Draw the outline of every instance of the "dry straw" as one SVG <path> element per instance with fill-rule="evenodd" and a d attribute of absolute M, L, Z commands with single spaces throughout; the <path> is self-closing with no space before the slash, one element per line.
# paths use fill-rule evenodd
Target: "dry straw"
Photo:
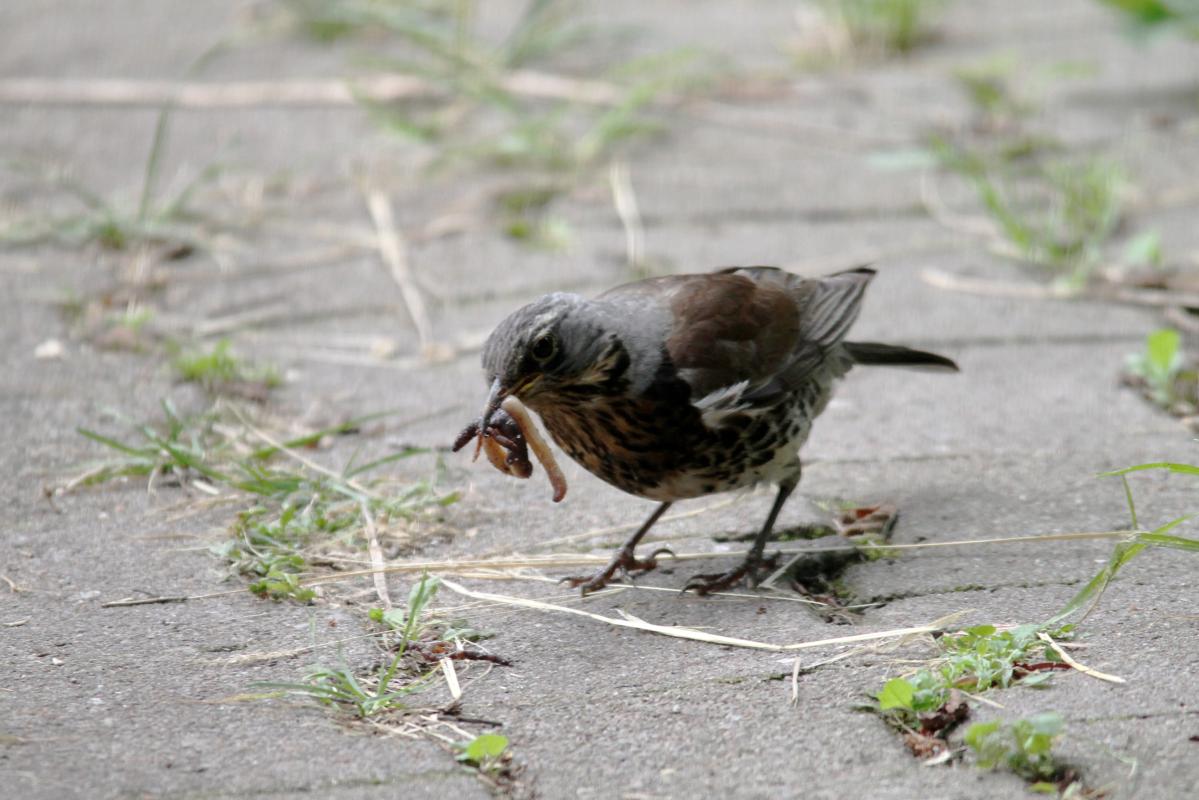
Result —
<path fill-rule="evenodd" d="M 620 619 L 582 610 L 526 598 L 474 591 L 443 578 L 441 585 L 462 596 L 477 600 L 541 611 L 580 616 L 614 626 L 634 629 L 661 635 L 724 646 L 779 652 L 785 652 L 931 633 L 945 629 L 946 620 L 939 620 L 927 625 L 859 634 L 788 644 L 776 644 L 710 633 L 692 628 L 653 624 L 618 609 Z"/>

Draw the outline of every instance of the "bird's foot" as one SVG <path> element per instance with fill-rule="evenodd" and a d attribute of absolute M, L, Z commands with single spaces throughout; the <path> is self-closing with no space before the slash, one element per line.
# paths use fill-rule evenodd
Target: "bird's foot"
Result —
<path fill-rule="evenodd" d="M 573 587 L 580 587 L 582 595 L 601 590 L 609 584 L 619 571 L 623 578 L 631 578 L 658 568 L 658 555 L 667 554 L 673 557 L 675 553 L 668 548 L 660 548 L 652 552 L 648 557 L 640 559 L 635 556 L 633 547 L 622 547 L 614 556 L 606 567 L 591 576 L 568 576 L 560 579 L 559 583 L 565 583 Z"/>
<path fill-rule="evenodd" d="M 751 586 L 757 586 L 766 571 L 775 569 L 778 555 L 766 556 L 750 554 L 736 567 L 723 573 L 709 573 L 693 575 L 684 587 L 683 591 L 695 591 L 699 596 L 732 588 L 748 577 Z"/>

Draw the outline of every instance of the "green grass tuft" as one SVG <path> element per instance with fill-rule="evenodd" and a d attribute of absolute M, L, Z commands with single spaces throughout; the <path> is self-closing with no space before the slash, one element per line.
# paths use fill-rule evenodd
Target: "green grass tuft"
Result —
<path fill-rule="evenodd" d="M 821 6 L 842 20 L 854 46 L 879 48 L 888 53 L 907 54 L 932 37 L 932 23 L 936 15 L 946 4 L 946 0 L 820 0 Z"/>
<path fill-rule="evenodd" d="M 380 667 L 372 674 L 360 676 L 347 666 L 332 668 L 318 665 L 311 668 L 300 682 L 273 682 L 254 684 L 258 687 L 280 690 L 284 693 L 306 697 L 348 713 L 357 718 L 369 718 L 389 712 L 401 712 L 407 709 L 406 698 L 431 685 L 436 669 L 410 672 L 401 669 L 410 646 L 417 641 L 428 605 L 437 593 L 439 580 L 425 574 L 413 587 L 409 595 L 405 613 L 405 624 L 395 632 L 395 652 L 390 662 Z"/>
<path fill-rule="evenodd" d="M 469 741 L 456 746 L 460 751 L 456 757 L 460 761 L 484 771 L 491 771 L 499 769 L 499 761 L 503 756 L 507 749 L 509 742 L 507 737 L 497 734 L 480 734 Z"/>
<path fill-rule="evenodd" d="M 202 243 L 195 227 L 197 216 L 190 208 L 195 191 L 217 179 L 223 169 L 212 163 L 200 170 L 172 195 L 163 198 L 157 192 L 160 167 L 165 152 L 174 107 L 168 104 L 159 110 L 152 140 L 144 162 L 142 181 L 135 207 L 104 196 L 77 180 L 66 171 L 12 161 L 5 162 L 6 170 L 35 180 L 73 198 L 80 207 L 80 211 L 64 214 L 30 215 L 0 230 L 0 244 L 23 245 L 52 241 L 77 246 L 94 242 L 111 249 L 120 250 L 143 244 L 169 244 L 178 252 L 188 252 Z M 202 56 L 193 69 L 203 65 L 220 46 Z"/>
<path fill-rule="evenodd" d="M 897 55 L 905 56 L 936 37 L 936 20 L 948 0 L 815 0 L 811 12 L 801 17 L 799 37 L 789 49 L 798 66 L 807 69 L 827 68 L 847 63 L 876 60 Z"/>
<path fill-rule="evenodd" d="M 234 353 L 229 339 L 222 339 L 208 349 L 196 348 L 182 350 L 176 353 L 171 362 L 173 370 L 179 381 L 196 383 L 212 394 L 228 393 L 231 389 L 239 389 L 243 394 L 247 387 L 256 387 L 263 391 L 275 388 L 282 384 L 282 378 L 277 368 L 272 365 L 256 364 Z"/>
<path fill-rule="evenodd" d="M 912 754 L 922 757 L 949 753 L 948 734 L 970 714 L 962 699 L 994 688 L 1041 685 L 1063 662 L 1055 649 L 1040 636 L 1046 632 L 1054 640 L 1071 636 L 1075 625 L 1065 621 L 1081 613 L 1084 620 L 1123 567 L 1148 548 L 1164 548 L 1199 554 L 1199 541 L 1170 532 L 1192 517 L 1178 517 L 1150 531 L 1141 530 L 1127 475 L 1144 470 L 1161 470 L 1193 477 L 1199 476 L 1199 466 L 1172 462 L 1158 462 L 1127 467 L 1103 474 L 1122 478 L 1132 525 L 1128 538 L 1116 544 L 1107 564 L 1049 620 L 1002 631 L 986 624 L 939 637 L 940 656 L 928 667 L 885 682 L 868 707 L 901 732 Z M 974 752 L 977 765 L 984 769 L 1006 768 L 1027 781 L 1031 790 L 1067 797 L 1094 797 L 1094 791 L 1086 787 L 1077 771 L 1063 764 L 1053 753 L 1053 745 L 1063 731 L 1062 717 L 1053 711 L 1022 719 L 977 723 L 966 729 L 965 744 Z"/>
<path fill-rule="evenodd" d="M 1048 644 L 1037 637 L 1045 626 L 1030 624 L 1001 632 L 991 625 L 974 626 L 955 634 L 946 634 L 938 640 L 941 653 L 934 666 L 916 671 L 913 675 L 891 679 L 876 696 L 879 711 L 908 727 L 918 727 L 920 715 L 933 713 L 947 704 L 954 689 L 975 693 L 1017 685 L 1032 686 L 1043 684 L 1051 673 L 1021 667 L 1034 662 L 1056 662 L 1060 660 Z M 1064 638 L 1070 635 L 1072 626 L 1065 626 L 1052 631 L 1053 638 Z"/>
<path fill-rule="evenodd" d="M 1199 6 L 1191 0 L 1098 0 L 1103 4 L 1110 7 L 1121 14 L 1129 24 L 1130 30 L 1140 33 L 1162 30 L 1174 30 L 1199 40 Z"/>
<path fill-rule="evenodd" d="M 1002 239 L 1007 253 L 1025 262 L 1047 268 L 1051 273 L 1073 285 L 1083 285 L 1100 265 L 1105 247 L 1114 237 L 1124 214 L 1126 181 L 1122 168 L 1100 157 L 1082 160 L 1049 160 L 1035 156 L 1030 158 L 1002 153 L 998 156 L 959 149 L 942 140 L 933 143 L 944 164 L 971 181 L 984 208 Z"/>
<path fill-rule="evenodd" d="M 295 28 L 321 41 L 348 40 L 361 49 L 360 60 L 387 71 L 416 77 L 440 90 L 437 95 L 410 102 L 384 103 L 361 98 L 361 104 L 380 127 L 425 150 L 427 170 L 492 169 L 518 173 L 532 192 L 552 191 L 541 207 L 500 211 L 497 225 L 512 240 L 538 248 L 561 249 L 570 245 L 572 237 L 564 222 L 547 213 L 550 199 L 595 179 L 601 167 L 626 145 L 665 129 L 651 108 L 666 97 L 694 91 L 705 84 L 712 69 L 692 50 L 677 50 L 600 67 L 597 81 L 580 81 L 574 96 L 539 96 L 514 88 L 512 79 L 522 71 L 538 70 L 570 86 L 573 77 L 561 74 L 555 60 L 591 43 L 601 31 L 576 21 L 579 4 L 565 0 L 528 0 L 504 37 L 486 36 L 477 26 L 479 0 L 456 0 L 452 2 L 396 0 L 291 0 L 288 5 Z M 608 86 L 612 96 L 597 99 L 593 86 Z M 594 48 L 601 56 L 606 49 L 601 42 Z"/>
<path fill-rule="evenodd" d="M 1167 328 L 1152 332 L 1147 336 L 1144 351 L 1127 357 L 1124 375 L 1124 382 L 1140 389 L 1151 402 L 1180 417 L 1192 417 L 1199 413 L 1199 365 L 1184 355 L 1181 335 L 1175 330 Z"/>
<path fill-rule="evenodd" d="M 180 415 L 169 402 L 163 401 L 164 423 L 133 425 L 132 439 L 124 440 L 82 428 L 79 433 L 113 451 L 116 455 L 93 465 L 65 488 L 95 484 L 122 477 L 145 477 L 152 483 L 194 486 L 210 493 L 226 493 L 244 499 L 245 505 L 231 526 L 231 538 L 210 548 L 235 571 L 252 578 L 251 592 L 275 599 L 312 600 L 313 590 L 301 584 L 301 576 L 310 570 L 311 554 L 332 544 L 364 548 L 364 518 L 369 515 L 377 524 L 408 523 L 457 500 L 457 494 L 439 491 L 436 478 L 402 484 L 390 479 L 367 477 L 383 466 L 427 451 L 411 447 L 358 466 L 351 461 L 341 471 L 316 469 L 275 446 L 255 444 L 255 437 L 242 416 L 215 409 L 194 416 Z M 280 443 L 288 451 L 310 446 L 328 436 L 351 432 L 373 415 Z"/>
<path fill-rule="evenodd" d="M 1062 717 L 1054 712 L 1046 712 L 1010 722 L 996 720 L 972 724 L 966 731 L 965 743 L 975 753 L 977 765 L 984 769 L 994 769 L 1002 766 L 1029 782 L 1033 791 L 1058 793 L 1058 784 L 1070 771 L 1053 755 L 1053 745 L 1063 732 L 1064 724 Z"/>

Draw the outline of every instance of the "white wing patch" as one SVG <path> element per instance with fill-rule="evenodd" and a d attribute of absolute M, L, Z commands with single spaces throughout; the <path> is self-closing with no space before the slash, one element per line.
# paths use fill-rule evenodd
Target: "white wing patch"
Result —
<path fill-rule="evenodd" d="M 725 418 L 733 414 L 745 412 L 749 409 L 750 404 L 742 401 L 741 397 L 749 385 L 750 381 L 746 380 L 717 390 L 710 393 L 694 403 L 695 407 L 700 410 L 703 423 L 710 429 L 722 427 Z"/>

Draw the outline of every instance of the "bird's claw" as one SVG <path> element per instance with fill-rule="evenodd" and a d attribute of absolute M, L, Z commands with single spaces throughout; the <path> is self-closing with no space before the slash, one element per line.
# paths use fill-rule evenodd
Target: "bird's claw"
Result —
<path fill-rule="evenodd" d="M 619 571 L 623 577 L 629 579 L 653 570 L 658 567 L 657 557 L 662 554 L 669 554 L 672 558 L 676 555 L 671 549 L 663 547 L 654 551 L 647 557 L 638 559 L 631 548 L 621 548 L 605 568 L 591 576 L 567 576 L 560 579 L 559 584 L 564 583 L 572 587 L 579 587 L 583 595 L 598 591 L 606 587 Z"/>
<path fill-rule="evenodd" d="M 628 578 L 633 578 L 658 569 L 658 555 L 667 555 L 671 558 L 678 558 L 674 551 L 668 547 L 660 547 L 642 559 L 635 558 L 622 566 L 620 571 Z"/>
<path fill-rule="evenodd" d="M 737 567 L 722 573 L 708 573 L 693 575 L 683 588 L 681 592 L 694 591 L 698 595 L 703 595 L 732 588 L 748 576 L 751 586 L 756 586 L 759 582 L 761 573 L 776 567 L 778 553 L 767 558 L 760 556 L 747 556 Z"/>
<path fill-rule="evenodd" d="M 737 568 L 721 573 L 708 573 L 693 575 L 683 588 L 681 592 L 693 591 L 698 595 L 702 596 L 713 592 L 725 590 L 738 584 L 749 573 L 749 567 L 744 563 Z"/>

